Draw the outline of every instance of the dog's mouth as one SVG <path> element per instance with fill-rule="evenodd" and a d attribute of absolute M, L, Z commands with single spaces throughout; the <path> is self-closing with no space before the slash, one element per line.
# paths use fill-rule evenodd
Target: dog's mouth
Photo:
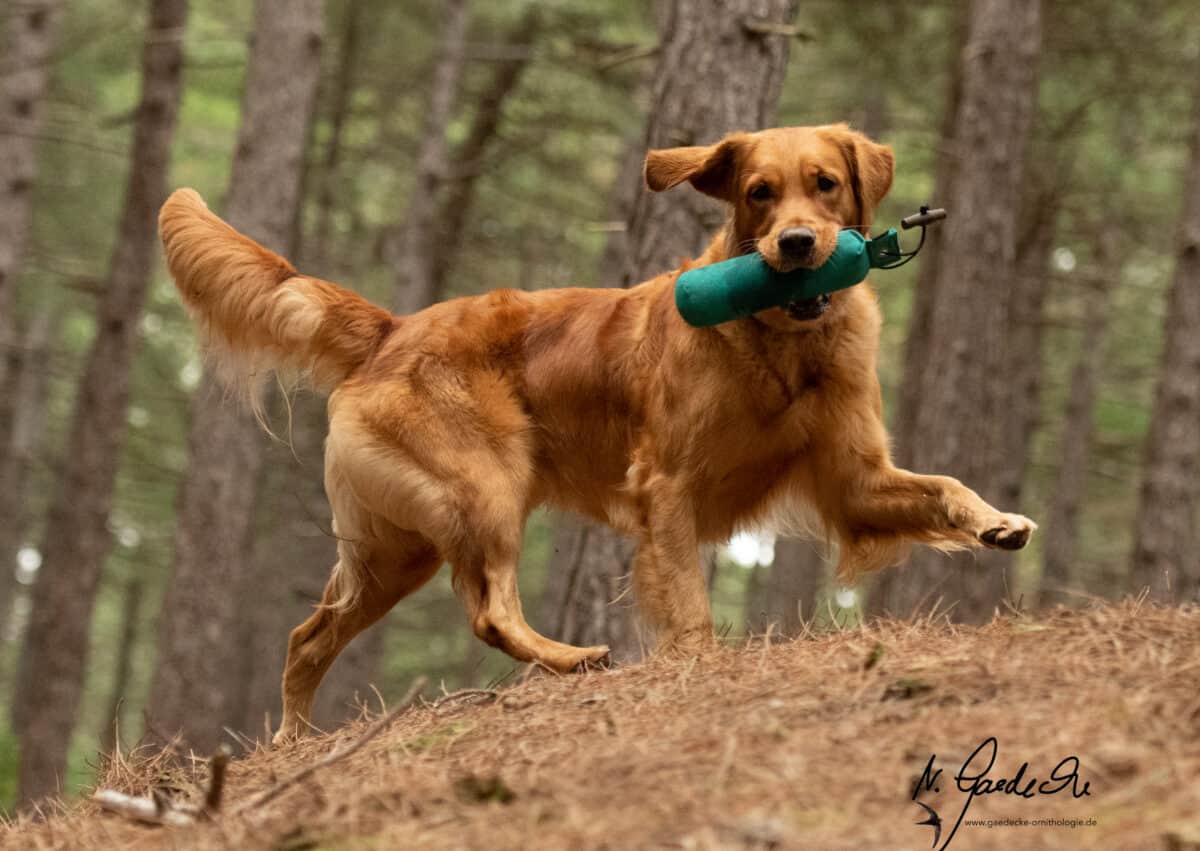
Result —
<path fill-rule="evenodd" d="M 822 294 L 811 298 L 789 303 L 785 309 L 790 318 L 800 321 L 812 320 L 818 318 L 824 314 L 830 305 L 831 298 L 829 294 Z"/>

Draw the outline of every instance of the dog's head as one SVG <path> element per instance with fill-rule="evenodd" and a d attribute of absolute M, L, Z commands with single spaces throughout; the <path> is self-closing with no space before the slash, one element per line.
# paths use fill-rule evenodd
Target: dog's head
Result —
<path fill-rule="evenodd" d="M 732 134 L 716 144 L 649 151 L 645 164 L 645 181 L 652 191 L 662 191 L 688 181 L 698 190 L 730 204 L 733 209 L 730 243 L 732 255 L 758 251 L 769 265 L 781 272 L 821 266 L 835 250 L 841 229 L 856 228 L 866 233 L 876 207 L 892 186 L 895 161 L 890 147 L 874 142 L 843 124 L 814 127 L 777 128 L 758 132 Z M 822 295 L 809 304 L 793 305 L 792 318 L 807 319 L 822 315 L 830 297 Z"/>

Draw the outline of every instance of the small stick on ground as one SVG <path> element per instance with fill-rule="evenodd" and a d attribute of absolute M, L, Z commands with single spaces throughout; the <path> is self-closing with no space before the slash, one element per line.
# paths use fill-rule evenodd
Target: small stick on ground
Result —
<path fill-rule="evenodd" d="M 175 826 L 193 825 L 198 818 L 211 816 L 217 812 L 220 806 L 226 771 L 231 752 L 227 745 L 222 744 L 210 759 L 210 776 L 203 809 L 191 805 L 174 803 L 162 789 L 154 788 L 149 796 L 132 796 L 110 789 L 97 789 L 91 798 L 101 808 L 133 820 L 149 824 Z"/>
<path fill-rule="evenodd" d="M 210 774 L 209 787 L 205 799 L 205 811 L 210 814 L 215 813 L 219 810 L 221 802 L 227 767 L 231 754 L 231 750 L 227 744 L 221 744 L 210 760 Z"/>
<path fill-rule="evenodd" d="M 405 696 L 393 709 L 369 727 L 359 738 L 347 745 L 332 751 L 323 758 L 265 790 L 239 805 L 233 812 L 237 814 L 260 808 L 311 776 L 321 769 L 347 758 L 362 748 L 389 726 L 415 702 L 426 682 L 426 678 L 420 677 L 415 680 Z"/>
<path fill-rule="evenodd" d="M 494 700 L 498 699 L 500 693 L 493 689 L 473 688 L 469 688 L 450 693 L 446 693 L 441 697 L 437 699 L 430 704 L 431 708 L 437 709 L 446 704 L 470 698 L 480 698 Z"/>

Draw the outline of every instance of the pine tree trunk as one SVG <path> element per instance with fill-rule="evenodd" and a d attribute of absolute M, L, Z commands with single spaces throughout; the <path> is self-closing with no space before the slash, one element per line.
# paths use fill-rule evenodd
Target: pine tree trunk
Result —
<path fill-rule="evenodd" d="M 19 798 L 28 803 L 59 790 L 87 667 L 89 630 L 95 596 L 111 541 L 107 525 L 125 425 L 139 321 L 151 277 L 157 243 L 156 222 L 158 209 L 165 197 L 169 155 L 181 93 L 186 0 L 152 0 L 142 62 L 142 93 L 136 116 L 129 180 L 117 241 L 97 317 L 97 329 L 77 395 L 65 460 L 51 506 L 21 665 L 22 672 L 15 712 L 21 746 Z"/>
<path fill-rule="evenodd" d="M 256 611 L 270 610 L 283 590 L 277 587 L 278 571 L 254 572 L 250 538 L 265 439 L 250 416 L 223 402 L 219 386 L 210 369 L 194 399 L 187 470 L 179 501 L 173 570 L 159 625 L 159 654 L 147 709 L 160 731 L 180 734 L 201 753 L 212 749 L 222 737 L 222 725 L 230 724 L 240 682 L 236 662 L 248 656 L 240 621 L 249 608 L 238 604 L 249 599 Z M 258 0 L 238 139 L 225 215 L 236 228 L 275 250 L 286 251 L 296 215 L 302 165 L 317 86 L 323 27 L 322 0 Z M 284 647 L 286 633 L 276 639 Z"/>
<path fill-rule="evenodd" d="M 4 28 L 0 63 L 0 334 L 10 323 L 9 304 L 27 239 L 33 187 L 37 169 L 37 141 L 43 118 L 45 95 L 48 85 L 61 12 L 58 0 L 14 0 L 2 15 Z M 0 373 L 0 387 L 5 383 Z"/>
<path fill-rule="evenodd" d="M 1024 429 L 1025 406 L 1019 404 L 1007 371 L 1011 356 L 1012 284 L 1017 272 L 1017 229 L 1025 156 L 1035 107 L 1041 12 L 1039 0 L 972 0 L 969 14 L 967 44 L 962 56 L 962 91 L 954 136 L 958 157 L 946 205 L 949 210 L 927 329 L 913 328 L 914 333 L 924 332 L 915 394 L 916 409 L 909 436 L 912 449 L 907 460 L 918 471 L 954 475 L 994 504 L 1004 504 L 1025 461 L 1007 456 L 1012 429 Z M 952 616 L 968 622 L 985 621 L 1004 597 L 1008 584 L 1012 555 L 989 552 L 946 556 L 920 549 L 906 566 L 880 581 L 872 608 L 905 617 L 938 601 L 953 605 Z"/>
<path fill-rule="evenodd" d="M 444 296 L 446 281 L 459 254 L 458 249 L 488 153 L 498 133 L 507 101 L 517 88 L 530 59 L 530 49 L 539 24 L 531 6 L 507 41 L 517 58 L 498 63 L 487 86 L 475 103 L 470 128 L 463 142 L 455 149 L 453 173 L 445 175 L 444 186 L 433 231 L 430 303 L 441 300 Z"/>
<path fill-rule="evenodd" d="M 47 393 L 50 375 L 49 361 L 51 345 L 57 334 L 58 315 L 49 309 L 34 316 L 22 338 L 9 379 L 9 398 L 12 414 L 6 433 L 6 444 L 0 457 L 0 586 L 0 636 L 6 636 L 17 590 L 15 574 L 16 554 L 25 541 L 32 519 L 26 488 L 40 449 L 47 411 Z"/>
<path fill-rule="evenodd" d="M 445 24 L 439 56 L 434 69 L 433 79 L 410 201 L 397 245 L 391 249 L 389 259 L 397 265 L 393 303 L 398 313 L 407 314 L 420 310 L 437 300 L 435 276 L 435 248 L 439 190 L 447 174 L 447 129 L 452 118 L 465 58 L 466 36 L 469 20 L 468 0 L 446 0 L 443 4 Z"/>
<path fill-rule="evenodd" d="M 106 721 L 100 737 L 102 751 L 112 753 L 121 743 L 118 739 L 120 718 L 133 672 L 134 651 L 138 641 L 141 602 L 144 594 L 144 581 L 139 575 L 127 580 L 122 603 L 121 630 L 107 711 L 105 715 Z"/>
<path fill-rule="evenodd" d="M 795 0 L 673 0 L 668 6 L 642 153 L 647 149 L 710 143 L 733 131 L 758 129 L 772 124 L 790 48 L 788 36 L 763 34 L 753 27 L 754 22 L 790 23 L 797 9 Z M 547 630 L 551 637 L 574 644 L 607 643 L 617 658 L 636 651 L 629 638 L 637 632 L 629 616 L 633 609 L 615 609 L 609 604 L 626 584 L 634 547 L 620 535 L 599 523 L 561 520 L 549 580 L 555 590 L 573 589 L 571 593 L 551 593 L 547 599 L 569 604 L 572 611 L 559 617 L 560 630 Z M 705 240 L 722 224 L 726 212 L 715 201 L 686 188 L 659 194 L 642 191 L 640 169 L 623 239 L 627 250 L 614 266 L 621 269 L 615 285 L 632 286 L 701 252 Z M 554 622 L 554 613 L 547 611 L 547 620 Z M 606 280 L 612 272 L 601 270 Z"/>
<path fill-rule="evenodd" d="M 827 572 L 827 562 L 816 545 L 811 541 L 781 538 L 776 541 L 774 562 L 768 566 L 759 566 L 754 569 L 753 593 L 747 593 L 746 630 L 748 634 L 765 634 L 769 628 L 773 635 L 793 636 L 799 632 L 805 619 L 811 618 L 815 611 L 817 598 L 823 586 Z"/>
<path fill-rule="evenodd" d="M 1042 350 L 1045 322 L 1045 301 L 1051 284 L 1050 259 L 1056 233 L 1056 224 L 1062 199 L 1060 187 L 1046 186 L 1043 191 L 1034 191 L 1022 206 L 1015 273 L 1011 283 L 1006 372 L 1012 393 L 1004 454 L 1010 460 L 1004 471 L 1007 475 L 998 488 L 998 505 L 1016 506 L 1021 503 L 1031 444 L 1040 416 L 1041 389 L 1043 369 Z M 1027 172 L 1027 181 L 1036 180 Z"/>
<path fill-rule="evenodd" d="M 333 218 L 339 186 L 338 180 L 343 152 L 343 138 L 356 84 L 357 63 L 360 55 L 359 40 L 364 3 L 360 0 L 348 0 L 343 11 L 344 17 L 338 52 L 339 58 L 332 85 L 333 89 L 330 99 L 329 140 L 324 153 L 316 201 L 317 219 L 312 236 L 313 250 L 303 259 L 317 275 L 329 276 L 331 265 L 331 250 L 330 243 L 333 233 Z"/>
<path fill-rule="evenodd" d="M 1076 570 L 1079 548 L 1079 516 L 1086 490 L 1088 470 L 1094 438 L 1093 419 L 1096 393 L 1110 309 L 1110 295 L 1116 273 L 1110 270 L 1109 259 L 1102 255 L 1098 258 L 1099 276 L 1086 291 L 1079 354 L 1071 373 L 1060 446 L 1058 470 L 1047 509 L 1043 533 L 1043 565 L 1038 601 L 1042 606 L 1072 602 L 1071 587 L 1082 578 Z"/>
<path fill-rule="evenodd" d="M 1151 599 L 1161 601 L 1195 600 L 1200 593 L 1200 557 L 1197 553 L 1197 507 L 1200 496 L 1200 334 L 1196 333 L 1200 325 L 1200 88 L 1197 88 L 1193 120 L 1191 157 L 1178 233 L 1178 251 L 1174 276 L 1168 299 L 1165 337 L 1156 396 L 1144 452 L 1144 466 L 1132 564 L 1132 585 L 1135 593 L 1147 589 Z"/>

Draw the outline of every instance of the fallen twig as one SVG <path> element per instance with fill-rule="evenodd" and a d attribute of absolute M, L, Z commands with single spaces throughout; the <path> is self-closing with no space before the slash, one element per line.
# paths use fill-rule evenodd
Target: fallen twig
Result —
<path fill-rule="evenodd" d="M 209 787 L 205 799 L 205 809 L 210 813 L 215 813 L 220 808 L 227 767 L 232 752 L 227 745 L 222 744 L 210 760 L 210 772 Z"/>
<path fill-rule="evenodd" d="M 214 815 L 220 806 L 226 771 L 231 752 L 227 745 L 222 744 L 210 759 L 210 776 L 203 807 L 175 803 L 160 789 L 154 788 L 149 796 L 133 796 L 110 789 L 97 789 L 91 799 L 103 809 L 133 820 L 149 824 L 179 826 L 193 824 L 200 818 Z"/>
<path fill-rule="evenodd" d="M 373 724 L 358 738 L 346 746 L 333 750 L 323 758 L 313 763 L 240 804 L 233 812 L 237 814 L 260 808 L 323 768 L 345 759 L 362 748 L 389 726 L 415 702 L 426 682 L 425 677 L 419 677 L 414 682 L 403 699 L 384 716 Z"/>
<path fill-rule="evenodd" d="M 472 689 L 466 689 L 444 694 L 429 705 L 435 710 L 446 704 L 467 699 L 488 699 L 495 701 L 499 696 L 499 692 L 493 689 L 487 689 L 476 688 Z"/>

